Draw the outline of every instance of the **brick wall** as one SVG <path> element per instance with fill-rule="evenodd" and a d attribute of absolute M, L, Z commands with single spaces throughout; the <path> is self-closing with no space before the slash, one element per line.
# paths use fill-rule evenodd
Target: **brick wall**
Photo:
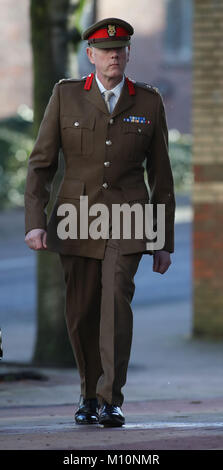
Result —
<path fill-rule="evenodd" d="M 21 0 L 17 2 L 14 0 L 1 0 L 0 11 L 1 11 L 0 18 L 0 81 L 1 85 L 0 90 L 0 118 L 8 116 L 15 113 L 19 105 L 24 103 L 32 107 L 32 59 L 30 42 L 29 21 L 29 0 Z"/>
<path fill-rule="evenodd" d="M 195 335 L 202 335 L 223 337 L 223 238 L 222 234 L 223 220 L 223 78 L 223 0 L 195 0 L 194 35 L 194 62 L 193 93 L 193 126 L 194 140 L 193 151 L 194 173 L 194 189 L 193 193 L 194 205 L 194 223 L 193 242 L 194 264 L 194 322 L 193 327 Z"/>

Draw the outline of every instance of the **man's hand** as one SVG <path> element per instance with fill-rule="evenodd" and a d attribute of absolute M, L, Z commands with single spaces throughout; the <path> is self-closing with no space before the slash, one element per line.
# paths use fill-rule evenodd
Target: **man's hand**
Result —
<path fill-rule="evenodd" d="M 154 253 L 153 258 L 153 271 L 156 272 L 160 272 L 158 273 L 163 274 L 166 272 L 170 265 L 171 264 L 170 253 L 164 250 L 158 250 Z"/>
<path fill-rule="evenodd" d="M 43 250 L 47 248 L 46 240 L 47 232 L 43 229 L 33 229 L 27 233 L 25 237 L 25 241 L 29 247 L 30 248 L 34 250 Z"/>

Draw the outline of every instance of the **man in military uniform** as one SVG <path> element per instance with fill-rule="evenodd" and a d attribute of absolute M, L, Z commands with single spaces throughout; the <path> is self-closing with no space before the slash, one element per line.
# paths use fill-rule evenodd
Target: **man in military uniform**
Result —
<path fill-rule="evenodd" d="M 95 72 L 79 80 L 65 79 L 56 84 L 44 115 L 33 151 L 30 155 L 25 196 L 26 240 L 29 247 L 34 250 L 45 249 L 59 253 L 66 283 L 66 319 L 71 343 L 80 375 L 81 385 L 80 403 L 74 417 L 77 424 L 99 423 L 108 426 L 121 426 L 126 422 L 121 408 L 124 398 L 121 388 L 125 385 L 132 338 L 132 311 L 130 306 L 135 290 L 134 277 L 143 253 L 153 254 L 153 271 L 164 274 L 171 263 L 170 255 L 174 250 L 174 223 L 175 201 L 173 180 L 168 152 L 168 133 L 163 102 L 158 90 L 144 83 L 137 83 L 127 77 L 124 72 L 129 59 L 131 35 L 135 32 L 130 24 L 117 18 L 108 18 L 94 24 L 83 33 L 83 39 L 88 41 L 87 54 L 91 63 L 95 65 Z M 113 205 L 127 203 L 132 207 L 137 202 L 143 207 L 150 202 L 154 205 L 165 204 L 165 243 L 161 250 L 148 250 L 147 237 L 136 238 L 132 232 L 129 239 L 112 237 L 113 229 L 111 214 Z M 105 204 L 109 212 L 109 234 L 108 238 L 82 237 L 79 225 L 81 217 L 81 196 L 88 196 L 89 207 L 99 203 Z M 60 237 L 57 230 L 59 221 L 63 220 L 59 209 L 64 204 L 73 204 L 77 214 L 78 237 Z M 62 148 L 65 160 L 65 174 L 49 219 L 46 220 L 45 208 L 49 200 L 50 185 L 57 168 L 59 148 Z M 144 165 L 145 161 L 148 179 L 148 187 L 144 177 Z M 131 222 L 133 230 L 135 225 L 133 216 Z M 91 214 L 88 223 L 95 219 Z"/>

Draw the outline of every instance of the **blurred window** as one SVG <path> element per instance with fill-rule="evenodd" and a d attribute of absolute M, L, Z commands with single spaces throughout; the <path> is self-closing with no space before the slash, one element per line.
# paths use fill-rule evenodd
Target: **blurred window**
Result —
<path fill-rule="evenodd" d="M 192 54 L 192 27 L 193 7 L 192 0 L 165 0 L 166 14 L 166 25 L 163 38 L 164 40 L 164 60 L 169 64 L 186 64 L 191 62 Z"/>

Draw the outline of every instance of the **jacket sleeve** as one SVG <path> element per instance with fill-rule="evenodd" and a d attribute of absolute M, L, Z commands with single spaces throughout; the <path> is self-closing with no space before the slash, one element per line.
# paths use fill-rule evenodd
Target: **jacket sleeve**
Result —
<path fill-rule="evenodd" d="M 51 97 L 45 111 L 34 147 L 29 158 L 28 168 L 25 191 L 25 233 L 35 228 L 42 228 L 46 230 L 47 222 L 47 218 L 46 207 L 49 201 L 50 195 L 50 187 L 58 166 L 58 157 L 61 144 L 59 117 L 59 87 L 57 83 L 53 89 Z"/>
<path fill-rule="evenodd" d="M 175 207 L 174 185 L 168 150 L 168 130 L 164 106 L 162 98 L 159 93 L 157 96 L 157 104 L 155 128 L 151 144 L 147 158 L 146 168 L 147 172 L 148 182 L 150 190 L 150 203 L 153 204 L 155 225 L 154 223 L 154 230 L 157 230 L 156 219 L 157 204 L 165 204 L 165 243 L 162 249 L 171 253 L 174 252 L 174 229 Z"/>

